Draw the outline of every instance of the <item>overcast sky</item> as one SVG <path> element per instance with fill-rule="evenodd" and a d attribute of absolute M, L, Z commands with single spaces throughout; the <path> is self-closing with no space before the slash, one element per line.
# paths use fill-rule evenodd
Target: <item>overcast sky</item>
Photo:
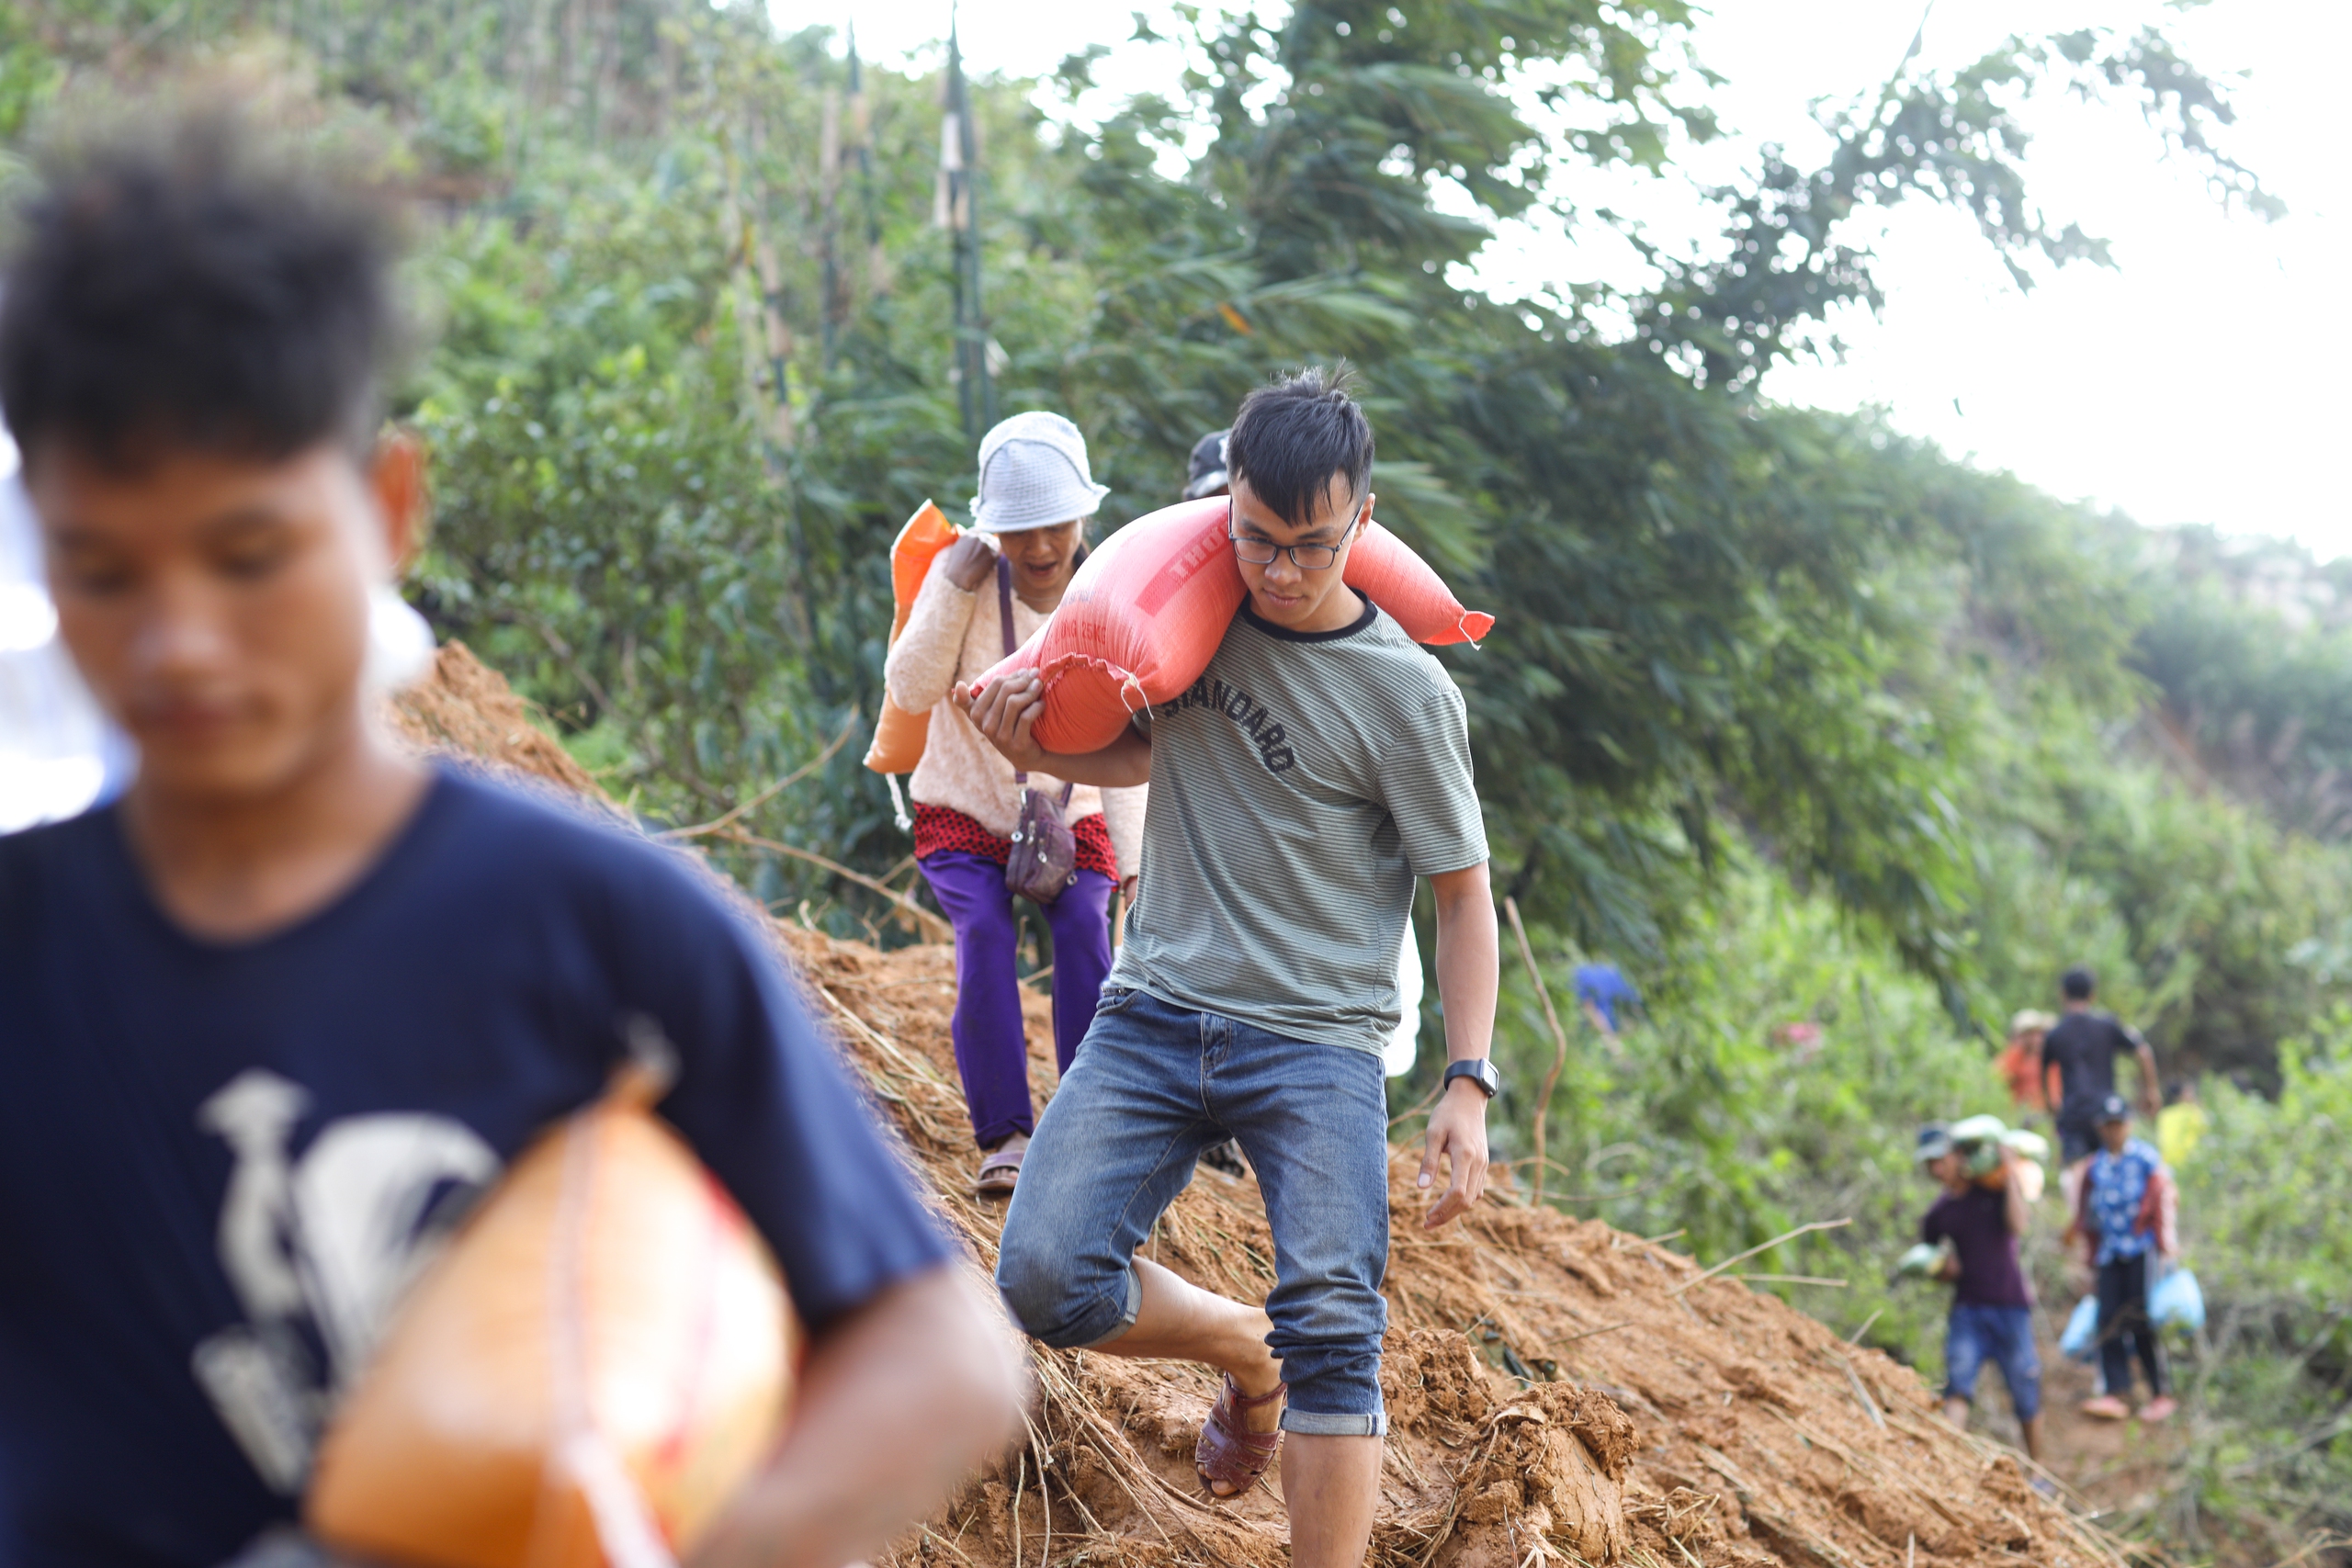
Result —
<path fill-rule="evenodd" d="M 2352 182 L 2335 117 L 2340 64 L 2352 42 L 2352 6 L 2316 0 L 2222 0 L 2184 13 L 2155 0 L 1939 0 L 1924 26 L 1922 60 L 1944 67 L 1972 61 L 2013 31 L 2164 22 L 2206 71 L 2233 74 L 2240 120 L 2223 141 L 2290 209 L 2276 224 L 2221 209 L 2193 169 L 2160 157 L 2155 139 L 2129 107 L 2052 101 L 2032 109 L 2031 187 L 2050 214 L 2113 242 L 2116 270 L 2074 265 L 2022 296 L 1964 217 L 1922 205 L 1859 222 L 1851 238 L 1878 251 L 1888 303 L 1878 320 L 1861 312 L 1835 323 L 1849 350 L 1841 364 L 1788 364 L 1767 379 L 1769 396 L 1835 409 L 1885 404 L 1896 424 L 1987 467 L 2007 468 L 2057 494 L 2117 505 L 2146 524 L 2209 522 L 2233 532 L 2290 534 L 2324 557 L 2352 553 L 2352 504 L 2335 476 L 2352 409 L 2344 367 L 2352 355 L 2344 290 Z M 1768 140 L 1787 145 L 1801 162 L 1826 147 L 1807 106 L 1875 88 L 1921 29 L 1922 0 L 1728 0 L 1695 33 L 1698 57 L 1729 80 L 1711 98 L 1734 137 L 1692 157 L 1688 178 L 1720 179 Z M 1070 0 L 963 0 L 959 17 L 967 61 L 974 69 L 1040 74 L 1090 42 L 1114 47 L 1097 77 L 1125 92 L 1164 82 L 1176 62 L 1170 50 L 1128 44 L 1130 6 Z M 1480 281 L 1504 296 L 1586 280 L 1638 281 L 1631 252 L 1538 229 L 1499 234 L 1480 261 Z M 1687 186 L 1587 173 L 1577 199 L 1637 214 L 1668 242 L 1702 236 Z M 856 0 L 861 45 L 874 58 L 924 51 L 945 33 L 946 0 Z M 844 0 L 771 0 L 785 25 L 845 23 Z"/>

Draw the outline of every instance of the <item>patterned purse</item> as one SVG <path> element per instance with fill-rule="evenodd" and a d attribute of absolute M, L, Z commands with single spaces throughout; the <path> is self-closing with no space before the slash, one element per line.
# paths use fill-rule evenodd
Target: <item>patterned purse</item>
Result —
<path fill-rule="evenodd" d="M 1075 785 L 1066 783 L 1057 798 L 1027 786 L 1028 773 L 1017 771 L 1014 781 L 1022 786 L 1022 807 L 1004 877 L 1009 890 L 1043 907 L 1051 905 L 1075 879 L 1076 843 L 1064 816 Z M 1016 650 L 1009 564 L 1000 556 L 996 570 L 1004 652 L 1008 657 Z"/>

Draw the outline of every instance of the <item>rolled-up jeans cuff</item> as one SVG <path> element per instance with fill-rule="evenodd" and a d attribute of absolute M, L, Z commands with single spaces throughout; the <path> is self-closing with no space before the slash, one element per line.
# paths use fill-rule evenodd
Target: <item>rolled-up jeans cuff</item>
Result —
<path fill-rule="evenodd" d="M 1280 1418 L 1281 1430 L 1302 1435 L 1363 1437 L 1385 1437 L 1389 1423 L 1384 1411 L 1363 1414 L 1329 1414 L 1301 1411 L 1295 1408 L 1286 1408 Z"/>
<path fill-rule="evenodd" d="M 1120 1337 L 1136 1323 L 1139 1314 L 1142 1291 L 1139 1274 L 1131 1260 L 1125 1271 L 1125 1285 L 1122 1314 L 1116 1325 L 1073 1347 L 1064 1348 L 1091 1348 L 1108 1343 Z"/>

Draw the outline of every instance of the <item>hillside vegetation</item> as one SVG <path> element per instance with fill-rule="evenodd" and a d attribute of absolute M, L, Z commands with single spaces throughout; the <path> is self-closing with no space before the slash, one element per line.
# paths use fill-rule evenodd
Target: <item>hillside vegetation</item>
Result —
<path fill-rule="evenodd" d="M 1182 76 L 1098 117 L 1087 54 L 1046 81 L 973 83 L 983 328 L 958 359 L 950 231 L 935 220 L 942 77 L 846 65 L 824 35 L 778 36 L 755 7 L 653 0 L 28 0 L 0 11 L 0 139 L 20 157 L 47 124 L 111 110 L 164 78 L 209 77 L 404 191 L 415 213 L 422 339 L 397 410 L 433 446 L 437 533 L 406 587 L 432 620 L 512 677 L 581 764 L 652 825 L 706 823 L 826 755 L 709 846 L 770 907 L 837 936 L 910 941 L 873 883 L 912 886 L 883 784 L 859 768 L 889 619 L 887 541 L 926 496 L 962 514 L 976 418 L 1051 406 L 1088 432 L 1110 528 L 1173 499 L 1188 446 L 1270 370 L 1342 355 L 1357 366 L 1380 438 L 1379 513 L 1499 624 L 1483 649 L 1444 654 L 1467 694 L 1499 888 L 1515 897 L 1556 1001 L 1577 961 L 1611 957 L 1643 986 L 1648 1016 L 1613 1044 L 1575 1021 L 1545 1131 L 1552 1201 L 1714 1259 L 1815 1219 L 1854 1217 L 1751 1267 L 1849 1283 L 1774 1287 L 1842 1333 L 1933 1369 L 1941 1297 L 1881 1282 L 1928 1197 L 1908 1162 L 1916 1122 L 2004 1106 L 1987 1063 L 2010 1009 L 2052 1003 L 2055 970 L 2086 961 L 2175 1074 L 2210 1074 L 2216 1128 L 2188 1176 L 2191 1253 L 2215 1303 L 2214 1332 L 2188 1352 L 2190 1416 L 2165 1487 L 2118 1500 L 2120 1522 L 2191 1554 L 2272 1562 L 2316 1528 L 2352 1529 L 2352 1266 L 2339 1237 L 2352 998 L 2352 645 L 2341 572 L 2282 547 L 2147 530 L 1955 461 L 1874 419 L 1774 405 L 1756 389 L 1776 358 L 1830 350 L 1826 313 L 1882 288 L 1855 218 L 1904 200 L 1961 206 L 2024 285 L 2103 248 L 2031 197 L 2018 106 L 2033 94 L 2087 93 L 2210 175 L 2216 199 L 2260 212 L 2269 198 L 2228 155 L 2226 100 L 2159 32 L 2021 39 L 1957 73 L 1911 69 L 1826 116 L 1837 150 L 1817 168 L 1768 156 L 1708 202 L 1720 238 L 1694 256 L 1655 249 L 1649 287 L 1491 300 L 1465 267 L 1498 220 L 1619 226 L 1579 198 L 1579 171 L 1610 163 L 1660 171 L 1714 126 L 1680 0 L 1342 0 L 1192 23 Z M 1556 1047 L 1527 973 L 1506 969 L 1498 1153 L 1532 1188 L 1532 1122 Z M 1429 1063 L 1395 1086 L 1404 1113 L 1434 1082 Z"/>

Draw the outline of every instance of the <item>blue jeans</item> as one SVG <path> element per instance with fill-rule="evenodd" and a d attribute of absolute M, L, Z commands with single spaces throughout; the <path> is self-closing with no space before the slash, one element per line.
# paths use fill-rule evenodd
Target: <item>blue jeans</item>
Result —
<path fill-rule="evenodd" d="M 1975 1384 L 1983 1364 L 1990 1359 L 2001 1368 L 2018 1420 L 2024 1422 L 2039 1414 L 2041 1407 L 2041 1369 L 2034 1345 L 2030 1307 L 1956 1303 L 1951 1310 L 1946 1335 L 1947 1379 L 1943 1395 L 1973 1401 Z"/>
<path fill-rule="evenodd" d="M 1379 1291 L 1388 1255 L 1386 1107 L 1381 1058 L 1352 1048 L 1291 1039 L 1227 1017 L 1177 1008 L 1145 991 L 1107 985 L 1085 1041 L 1039 1121 L 1004 1225 L 996 1281 L 1015 1322 L 1052 1348 L 1088 1348 L 1116 1337 L 1136 1321 L 1142 1292 L 1132 1255 L 1192 1177 L 1198 1155 L 1230 1137 L 1238 1140 L 1261 1182 L 1274 1245 L 1277 1282 L 1264 1305 L 1274 1325 L 1267 1341 L 1290 1387 L 1283 1429 L 1312 1435 L 1381 1436 L 1387 1427 L 1377 1375 L 1387 1306 Z"/>

